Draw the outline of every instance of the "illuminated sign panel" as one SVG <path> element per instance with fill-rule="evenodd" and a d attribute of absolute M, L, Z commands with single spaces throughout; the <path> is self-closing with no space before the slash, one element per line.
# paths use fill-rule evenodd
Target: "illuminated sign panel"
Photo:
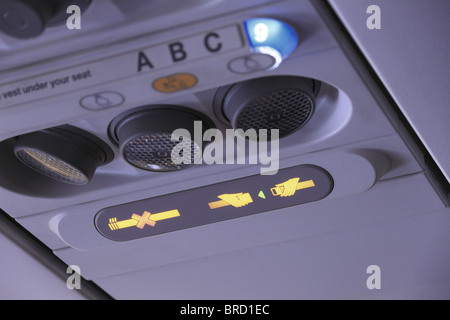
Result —
<path fill-rule="evenodd" d="M 99 211 L 95 217 L 95 224 L 99 232 L 106 238 L 117 241 L 126 241 L 183 229 L 250 215 L 315 201 L 325 198 L 333 190 L 333 180 L 329 173 L 319 167 L 312 165 L 301 165 L 283 169 L 275 175 L 256 175 L 170 194 L 106 208 Z"/>

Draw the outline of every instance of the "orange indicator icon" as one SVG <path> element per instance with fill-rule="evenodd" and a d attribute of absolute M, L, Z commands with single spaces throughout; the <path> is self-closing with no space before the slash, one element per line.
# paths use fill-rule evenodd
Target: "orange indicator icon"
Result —
<path fill-rule="evenodd" d="M 138 215 L 133 213 L 130 219 L 119 221 L 115 217 L 109 219 L 109 223 L 108 225 L 111 230 L 117 230 L 130 227 L 136 227 L 142 229 L 147 225 L 154 227 L 157 221 L 168 219 L 180 216 L 179 210 L 171 210 L 154 214 L 152 214 L 149 212 L 145 211 L 142 215 Z"/>
<path fill-rule="evenodd" d="M 174 74 L 169 76 L 163 77 L 156 79 L 153 83 L 153 88 L 160 92 L 169 93 L 178 91 L 190 88 L 197 84 L 197 78 L 191 74 L 185 73 Z"/>
<path fill-rule="evenodd" d="M 214 209 L 230 205 L 234 207 L 241 207 L 253 202 L 253 200 L 250 195 L 249 193 L 236 193 L 234 194 L 222 194 L 217 197 L 222 200 L 220 200 L 208 203 L 210 209 Z"/>

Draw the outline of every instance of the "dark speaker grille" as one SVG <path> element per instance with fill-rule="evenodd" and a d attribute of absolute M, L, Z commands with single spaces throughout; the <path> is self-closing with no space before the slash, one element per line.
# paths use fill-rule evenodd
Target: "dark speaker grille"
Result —
<path fill-rule="evenodd" d="M 200 148 L 192 141 L 186 141 L 184 140 L 180 142 L 171 140 L 171 133 L 154 133 L 156 134 L 143 135 L 128 142 L 124 149 L 124 157 L 132 164 L 138 167 L 146 170 L 163 171 L 169 171 L 182 169 L 189 166 L 195 162 L 195 155 L 200 154 Z M 183 150 L 190 150 L 190 164 L 182 163 L 177 165 L 172 159 L 172 151 L 177 145 L 181 150 L 178 154 L 181 159 L 183 156 Z"/>
<path fill-rule="evenodd" d="M 308 121 L 313 111 L 313 103 L 310 97 L 301 91 L 293 89 L 280 89 L 255 99 L 244 107 L 237 118 L 236 127 L 245 130 L 252 128 L 256 130 L 263 129 L 269 129 L 268 136 L 270 139 L 270 129 L 279 129 L 279 136 L 280 138 L 298 129 Z"/>

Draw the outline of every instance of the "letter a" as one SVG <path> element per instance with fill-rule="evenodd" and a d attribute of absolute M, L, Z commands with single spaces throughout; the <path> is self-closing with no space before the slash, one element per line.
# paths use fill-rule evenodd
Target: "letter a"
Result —
<path fill-rule="evenodd" d="M 366 14 L 371 14 L 367 19 L 366 24 L 367 28 L 371 30 L 376 29 L 381 29 L 381 10 L 379 6 L 375 5 L 369 5 L 371 6 L 367 7 Z"/>
<path fill-rule="evenodd" d="M 150 67 L 148 68 L 153 68 L 153 64 L 151 62 L 145 54 L 144 52 L 140 51 L 138 54 L 138 72 L 142 72 L 141 71 L 144 66 Z"/>
<path fill-rule="evenodd" d="M 369 290 L 377 289 L 381 289 L 381 270 L 379 266 L 377 265 L 370 265 L 369 267 L 368 265 L 366 272 L 367 274 L 371 274 L 368 278 L 366 282 L 366 285 Z"/>
<path fill-rule="evenodd" d="M 66 25 L 69 30 L 76 29 L 81 29 L 81 10 L 79 6 L 75 5 L 69 5 L 66 11 L 67 14 L 71 14 L 73 15 L 69 16 L 66 22 Z"/>
<path fill-rule="evenodd" d="M 74 289 L 81 289 L 81 271 L 79 267 L 75 265 L 71 265 L 67 268 L 66 273 L 70 274 L 73 270 L 73 274 L 67 278 L 66 284 L 67 288 L 71 290 Z"/>
<path fill-rule="evenodd" d="M 191 137 L 190 132 L 186 129 L 179 128 L 173 131 L 171 137 L 171 141 L 180 141 L 179 143 L 175 145 L 171 151 L 171 159 L 173 163 L 177 165 L 184 164 L 191 164 L 191 151 L 193 151 L 191 147 Z M 181 141 L 180 140 L 181 137 Z"/>

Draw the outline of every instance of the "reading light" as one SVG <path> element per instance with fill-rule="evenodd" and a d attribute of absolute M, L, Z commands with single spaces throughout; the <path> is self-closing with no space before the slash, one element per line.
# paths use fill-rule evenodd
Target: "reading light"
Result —
<path fill-rule="evenodd" d="M 96 137 L 80 129 L 67 125 L 58 127 L 50 128 L 20 136 L 17 140 L 14 149 L 16 156 L 26 165 L 36 171 L 48 177 L 58 181 L 70 184 L 81 185 L 88 183 L 91 179 L 97 167 L 112 161 L 113 153 L 108 145 Z"/>

